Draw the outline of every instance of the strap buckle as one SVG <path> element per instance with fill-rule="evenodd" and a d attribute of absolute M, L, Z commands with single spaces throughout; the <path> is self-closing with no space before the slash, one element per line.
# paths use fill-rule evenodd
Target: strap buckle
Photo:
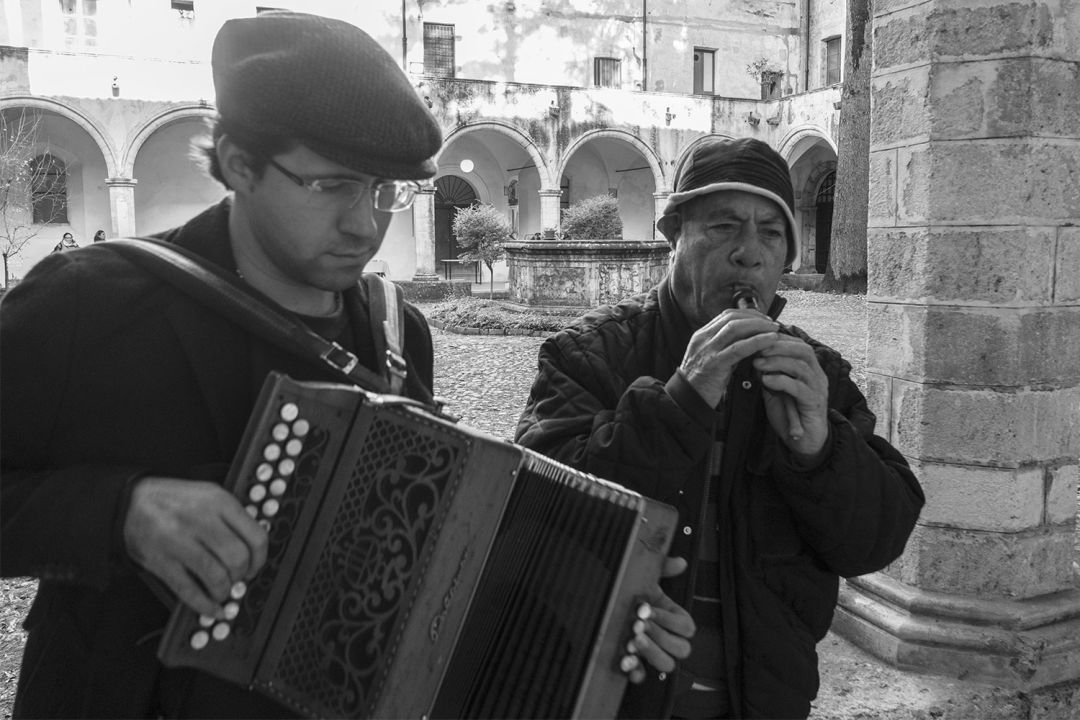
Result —
<path fill-rule="evenodd" d="M 402 381 L 407 377 L 407 365 L 403 356 L 387 348 L 386 353 L 386 366 L 389 373 Z"/>
<path fill-rule="evenodd" d="M 334 368 L 347 375 L 351 373 L 357 366 L 359 362 L 358 358 L 353 354 L 345 349 L 336 342 L 331 342 L 329 347 L 325 351 L 320 354 L 320 358 L 329 365 Z"/>

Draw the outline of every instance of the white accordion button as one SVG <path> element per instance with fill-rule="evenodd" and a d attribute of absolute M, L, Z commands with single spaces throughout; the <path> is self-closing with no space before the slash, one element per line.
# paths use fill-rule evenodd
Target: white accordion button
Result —
<path fill-rule="evenodd" d="M 262 507 L 262 513 L 267 517 L 273 517 L 278 512 L 279 504 L 277 500 L 272 498 L 267 500 L 266 500 Z"/>
<path fill-rule="evenodd" d="M 289 436 L 290 431 L 289 426 L 285 423 L 278 423 L 273 428 L 271 432 L 271 437 L 278 442 L 284 442 Z"/>
<path fill-rule="evenodd" d="M 248 496 L 250 500 L 257 503 L 262 501 L 266 496 L 267 492 L 267 488 L 265 484 L 254 484 L 249 489 Z"/>
<path fill-rule="evenodd" d="M 283 421 L 290 422 L 296 420 L 299 414 L 299 409 L 297 405 L 293 403 L 285 403 L 280 410 L 280 416 Z"/>
<path fill-rule="evenodd" d="M 263 462 L 257 467 L 255 475 L 257 480 L 261 482 L 267 482 L 273 475 L 273 467 L 268 463 Z"/>
<path fill-rule="evenodd" d="M 221 641 L 227 638 L 231 631 L 230 625 L 224 622 L 220 622 L 214 626 L 211 632 L 214 640 Z"/>
<path fill-rule="evenodd" d="M 268 533 L 269 533 L 271 529 L 271 524 L 266 518 L 258 520 L 258 524 Z"/>
<path fill-rule="evenodd" d="M 242 581 L 237 581 L 232 587 L 230 591 L 230 596 L 235 600 L 241 599 L 246 593 L 247 589 L 246 584 Z"/>
<path fill-rule="evenodd" d="M 254 505 L 245 505 L 245 510 L 248 514 L 248 515 L 254 519 L 258 516 L 258 507 Z"/>
<path fill-rule="evenodd" d="M 310 429 L 310 425 L 308 421 L 304 419 L 297 419 L 292 426 L 292 433 L 297 437 L 302 438 L 306 436 Z"/>
<path fill-rule="evenodd" d="M 278 478 L 273 481 L 269 484 L 269 488 L 271 496 L 279 497 L 284 494 L 284 493 L 287 488 L 287 484 L 284 479 Z"/>
<path fill-rule="evenodd" d="M 290 476 L 295 470 L 295 462 L 291 458 L 287 458 L 278 463 L 278 471 L 281 476 Z"/>
<path fill-rule="evenodd" d="M 303 444 L 301 440 L 294 437 L 285 444 L 285 452 L 287 456 L 292 457 L 298 456 L 302 450 Z"/>
<path fill-rule="evenodd" d="M 193 649 L 198 651 L 206 647 L 209 641 L 209 634 L 204 630 L 200 630 L 193 633 L 190 640 L 190 644 Z"/>
<path fill-rule="evenodd" d="M 216 620 L 214 617 L 205 615 L 199 615 L 199 622 L 200 626 L 204 628 L 208 628 L 214 624 Z"/>
<path fill-rule="evenodd" d="M 264 449 L 263 455 L 264 459 L 270 462 L 276 462 L 281 456 L 281 446 L 275 443 L 269 443 Z"/>
<path fill-rule="evenodd" d="M 223 612 L 226 620 L 232 620 L 236 618 L 239 613 L 239 603 L 230 601 L 223 606 Z"/>

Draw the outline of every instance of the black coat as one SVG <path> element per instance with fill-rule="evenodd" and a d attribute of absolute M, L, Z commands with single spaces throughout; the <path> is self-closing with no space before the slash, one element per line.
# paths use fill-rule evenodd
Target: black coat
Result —
<path fill-rule="evenodd" d="M 0 571 L 4 577 L 35 576 L 41 583 L 25 625 L 29 633 L 15 706 L 16 716 L 121 717 L 169 714 L 271 717 L 284 710 L 252 694 L 190 670 L 164 671 L 154 657 L 169 610 L 149 589 L 125 554 L 122 527 L 132 482 L 145 475 L 219 480 L 224 477 L 267 371 L 275 369 L 302 380 L 341 381 L 316 361 L 290 355 L 258 339 L 110 250 L 107 243 L 46 257 L 0 302 L 0 389 L 2 444 L 2 551 Z M 162 236 L 234 272 L 228 237 L 228 201 Z M 433 359 L 430 333 L 419 311 L 406 307 L 406 350 L 410 379 L 405 392 L 417 398 L 430 397 Z M 363 287 L 347 291 L 345 301 L 358 339 L 371 337 Z M 365 347 L 360 359 L 374 370 L 374 353 Z"/>
<path fill-rule="evenodd" d="M 830 434 L 827 457 L 814 470 L 800 470 L 767 423 L 758 385 L 749 369 L 741 364 L 729 388 L 726 405 L 730 414 L 719 481 L 720 571 L 723 649 L 730 704 L 739 717 L 805 718 L 818 688 L 816 644 L 828 632 L 837 597 L 839 578 L 877 571 L 900 555 L 925 499 L 903 456 L 873 432 L 875 419 L 849 375 L 850 365 L 834 352 L 793 328 L 787 329 L 811 343 L 828 378 Z M 516 433 L 520 444 L 679 508 L 681 531 L 677 533 L 671 554 L 690 559 L 688 571 L 664 584 L 670 597 L 690 608 L 717 415 L 676 372 L 692 334 L 665 281 L 650 293 L 595 312 L 542 344 L 538 373 Z M 644 685 L 629 689 L 621 713 L 638 717 L 669 716 L 677 682 L 652 673 Z M 778 298 L 772 314 L 777 315 L 784 302 Z"/>

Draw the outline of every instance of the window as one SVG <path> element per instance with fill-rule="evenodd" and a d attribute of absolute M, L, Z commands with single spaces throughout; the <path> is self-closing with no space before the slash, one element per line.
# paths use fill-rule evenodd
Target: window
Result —
<path fill-rule="evenodd" d="M 424 68 L 426 74 L 442 77 L 454 78 L 455 74 L 455 44 L 454 25 L 448 24 L 424 23 L 424 34 L 423 38 L 424 52 Z"/>
<path fill-rule="evenodd" d="M 38 224 L 46 224 L 67 223 L 67 180 L 66 167 L 63 161 L 49 154 L 45 153 L 34 158 L 30 164 L 31 199 L 33 210 L 33 223 Z"/>
<path fill-rule="evenodd" d="M 594 60 L 594 79 L 593 84 L 598 87 L 602 87 L 621 88 L 621 60 L 615 58 L 605 57 L 596 57 Z"/>
<path fill-rule="evenodd" d="M 177 11 L 181 19 L 190 20 L 194 19 L 195 12 L 194 5 L 194 0 L 171 0 L 171 6 L 173 10 Z"/>
<path fill-rule="evenodd" d="M 841 37 L 835 37 L 825 40 L 825 82 L 829 85 L 839 83 L 841 79 L 842 58 L 841 51 Z"/>
<path fill-rule="evenodd" d="M 70 48 L 93 47 L 97 45 L 97 0 L 60 0 L 65 46 Z"/>
<path fill-rule="evenodd" d="M 715 50 L 700 48 L 694 48 L 693 85 L 693 94 L 714 94 L 714 74 Z"/>

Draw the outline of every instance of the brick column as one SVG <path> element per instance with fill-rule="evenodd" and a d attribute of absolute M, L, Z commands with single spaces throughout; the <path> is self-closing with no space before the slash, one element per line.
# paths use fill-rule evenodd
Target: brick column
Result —
<path fill-rule="evenodd" d="M 546 190 L 542 189 L 539 192 L 540 202 L 541 238 L 548 239 L 548 230 L 557 229 L 560 225 L 561 203 L 561 191 L 557 189 L 551 190 Z"/>
<path fill-rule="evenodd" d="M 135 205 L 134 190 L 137 180 L 130 178 L 107 178 L 106 183 L 110 207 L 111 231 L 110 237 L 131 237 L 137 234 L 135 218 Z"/>
<path fill-rule="evenodd" d="M 1080 595 L 1072 571 L 1080 452 L 1080 121 L 1080 4 L 1065 0 L 1021 4 L 975 0 L 886 0 L 875 3 L 868 248 L 869 291 L 868 394 L 882 433 L 911 460 L 926 492 L 928 502 L 904 556 L 882 573 L 850 580 L 844 588 L 835 625 L 837 631 L 899 666 L 1021 690 L 1054 712 L 1044 717 L 1068 717 L 1065 696 L 1080 686 Z"/>
<path fill-rule="evenodd" d="M 435 189 L 433 184 L 425 183 L 415 198 L 412 208 L 415 247 L 416 255 L 416 269 L 413 280 L 418 281 L 437 281 L 438 277 L 435 270 L 435 260 L 434 199 Z"/>

